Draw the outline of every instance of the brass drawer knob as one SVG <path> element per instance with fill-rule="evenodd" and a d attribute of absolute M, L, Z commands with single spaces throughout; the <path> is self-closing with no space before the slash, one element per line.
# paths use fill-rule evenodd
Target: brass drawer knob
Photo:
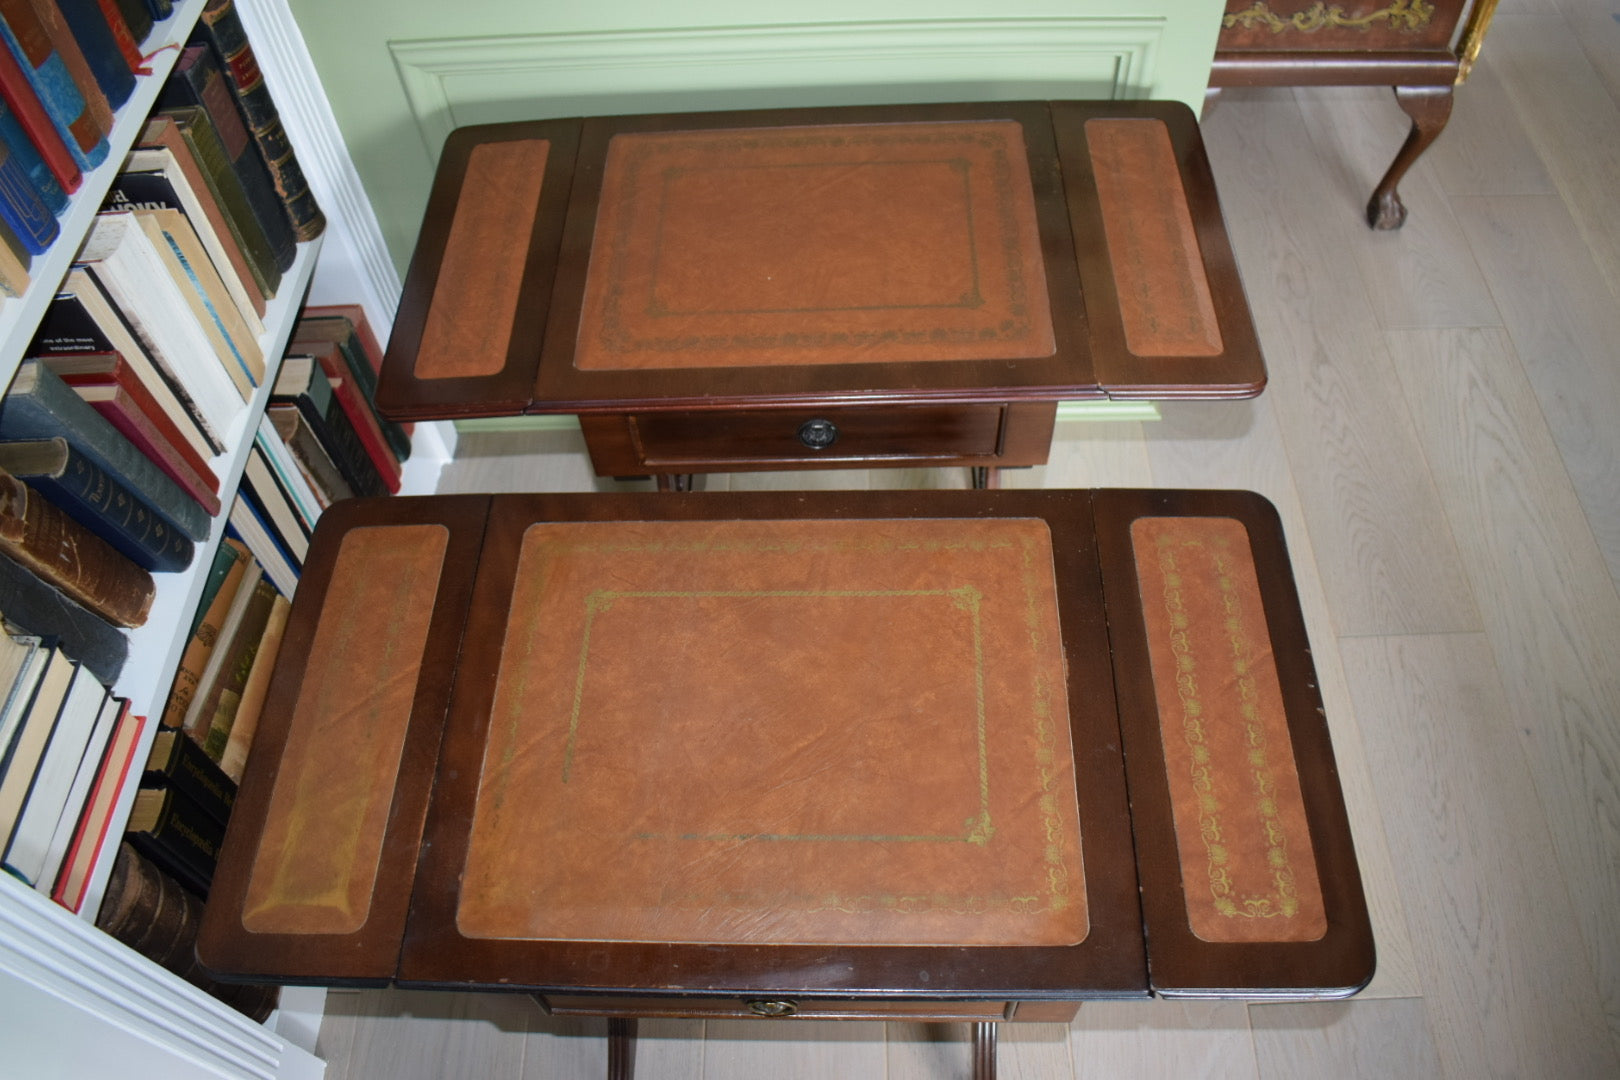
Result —
<path fill-rule="evenodd" d="M 763 1017 L 786 1017 L 794 1015 L 797 1010 L 796 1002 L 789 1000 L 771 1000 L 762 999 L 746 1001 L 746 1006 L 751 1013 Z"/>
<path fill-rule="evenodd" d="M 820 450 L 829 447 L 837 440 L 839 433 L 836 425 L 830 421 L 818 418 L 809 420 L 800 425 L 797 432 L 799 440 L 807 447 L 814 450 Z"/>

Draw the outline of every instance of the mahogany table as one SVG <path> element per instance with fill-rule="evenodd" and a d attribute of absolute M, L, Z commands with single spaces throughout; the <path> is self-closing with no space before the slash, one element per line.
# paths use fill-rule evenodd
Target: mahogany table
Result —
<path fill-rule="evenodd" d="M 376 393 L 379 409 L 396 420 L 577 414 L 598 474 L 681 476 L 710 471 L 915 465 L 1020 466 L 1045 462 L 1059 400 L 1241 398 L 1261 393 L 1266 374 L 1195 118 L 1180 102 L 1059 101 L 830 108 L 582 118 L 460 128 L 446 140 Z"/>
<path fill-rule="evenodd" d="M 317 527 L 198 937 L 200 960 L 220 978 L 300 984 L 381 985 L 529 992 L 549 1011 L 612 1017 L 611 1074 L 628 1078 L 637 1016 L 880 1018 L 972 1022 L 977 1033 L 976 1076 L 993 1076 L 996 1022 L 1069 1020 L 1084 999 L 1186 995 L 1269 999 L 1349 996 L 1371 978 L 1375 954 L 1354 851 L 1280 525 L 1268 502 L 1245 491 L 979 491 L 447 496 L 347 501 L 331 508 Z"/>

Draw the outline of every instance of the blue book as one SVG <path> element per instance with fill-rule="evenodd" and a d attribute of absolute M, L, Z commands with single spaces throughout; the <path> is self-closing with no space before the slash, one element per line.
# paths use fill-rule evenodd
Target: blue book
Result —
<path fill-rule="evenodd" d="M 0 37 L 16 60 L 45 110 L 61 134 L 68 150 L 82 171 L 89 172 L 107 158 L 110 148 L 105 134 L 90 116 L 87 104 L 61 55 L 45 40 L 28 39 L 34 47 L 31 51 L 4 18 L 0 16 Z"/>
<path fill-rule="evenodd" d="M 41 199 L 53 214 L 60 214 L 68 204 L 68 197 L 21 124 L 4 100 L 0 98 L 0 141 L 10 149 L 13 159 L 25 170 Z"/>
<path fill-rule="evenodd" d="M 47 251 L 60 232 L 55 216 L 45 204 L 26 171 L 6 142 L 0 140 L 0 215 L 27 252 L 37 255 Z"/>
<path fill-rule="evenodd" d="M 106 686 L 116 682 L 128 657 L 129 641 L 125 634 L 28 570 L 0 554 L 0 594 L 6 597 L 6 622 L 33 635 L 56 638 L 63 653 L 82 663 Z"/>
<path fill-rule="evenodd" d="M 20 365 L 9 393 L 0 400 L 0 440 L 36 440 L 62 437 L 79 452 L 167 516 L 184 535 L 198 543 L 209 536 L 210 515 L 92 407 L 38 361 L 28 359 Z"/>
<path fill-rule="evenodd" d="M 121 50 L 98 0 L 54 0 L 111 108 L 116 109 L 129 99 L 135 87 L 135 78 Z"/>

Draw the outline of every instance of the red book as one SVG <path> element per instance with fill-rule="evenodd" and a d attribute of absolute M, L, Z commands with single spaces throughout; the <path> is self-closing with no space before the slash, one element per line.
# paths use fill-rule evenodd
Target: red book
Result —
<path fill-rule="evenodd" d="M 309 320 L 332 319 L 347 319 L 360 341 L 364 352 L 373 372 L 380 374 L 384 357 L 384 351 L 366 316 L 362 305 L 356 303 L 327 305 L 307 305 L 302 312 L 299 326 L 295 331 L 295 342 Z M 409 434 L 413 431 L 414 425 L 402 422 L 401 427 Z"/>
<path fill-rule="evenodd" d="M 297 352 L 314 356 L 328 380 L 335 395 L 390 492 L 397 493 L 401 484 L 402 472 L 400 463 L 389 446 L 369 403 L 355 382 L 335 343 L 306 348 L 301 346 Z"/>
<path fill-rule="evenodd" d="M 125 387 L 114 383 L 74 387 L 75 391 L 169 477 L 211 516 L 217 516 L 221 509 L 217 479 L 211 470 L 200 472 L 189 465 Z"/>
<path fill-rule="evenodd" d="M 144 57 L 116 0 L 96 0 L 122 56 L 132 72 L 141 73 L 145 65 Z"/>
<path fill-rule="evenodd" d="M 77 191 L 82 179 L 82 173 L 59 132 L 34 91 L 24 71 L 8 48 L 0 48 L 0 94 L 45 162 L 51 173 L 66 193 Z"/>
<path fill-rule="evenodd" d="M 133 765 L 147 717 L 131 713 L 129 703 L 125 702 L 57 879 L 51 894 L 53 901 L 76 913 L 83 904 L 89 883 L 99 862 L 114 852 L 121 833 L 112 832 L 111 826 L 119 796 L 131 779 L 140 775 Z"/>

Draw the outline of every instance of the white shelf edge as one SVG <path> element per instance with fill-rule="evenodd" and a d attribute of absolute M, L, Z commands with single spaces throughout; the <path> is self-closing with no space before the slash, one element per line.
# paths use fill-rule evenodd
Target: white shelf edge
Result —
<path fill-rule="evenodd" d="M 183 0 L 168 19 L 157 25 L 142 47 L 149 62 L 150 73 L 138 76 L 131 98 L 119 110 L 109 140 L 108 158 L 83 176 L 79 190 L 71 195 L 68 209 L 57 219 L 61 233 L 48 251 L 33 257 L 29 270 L 30 284 L 23 296 L 0 301 L 0 391 L 9 386 L 30 340 L 68 270 L 93 219 L 143 127 L 206 0 Z"/>

